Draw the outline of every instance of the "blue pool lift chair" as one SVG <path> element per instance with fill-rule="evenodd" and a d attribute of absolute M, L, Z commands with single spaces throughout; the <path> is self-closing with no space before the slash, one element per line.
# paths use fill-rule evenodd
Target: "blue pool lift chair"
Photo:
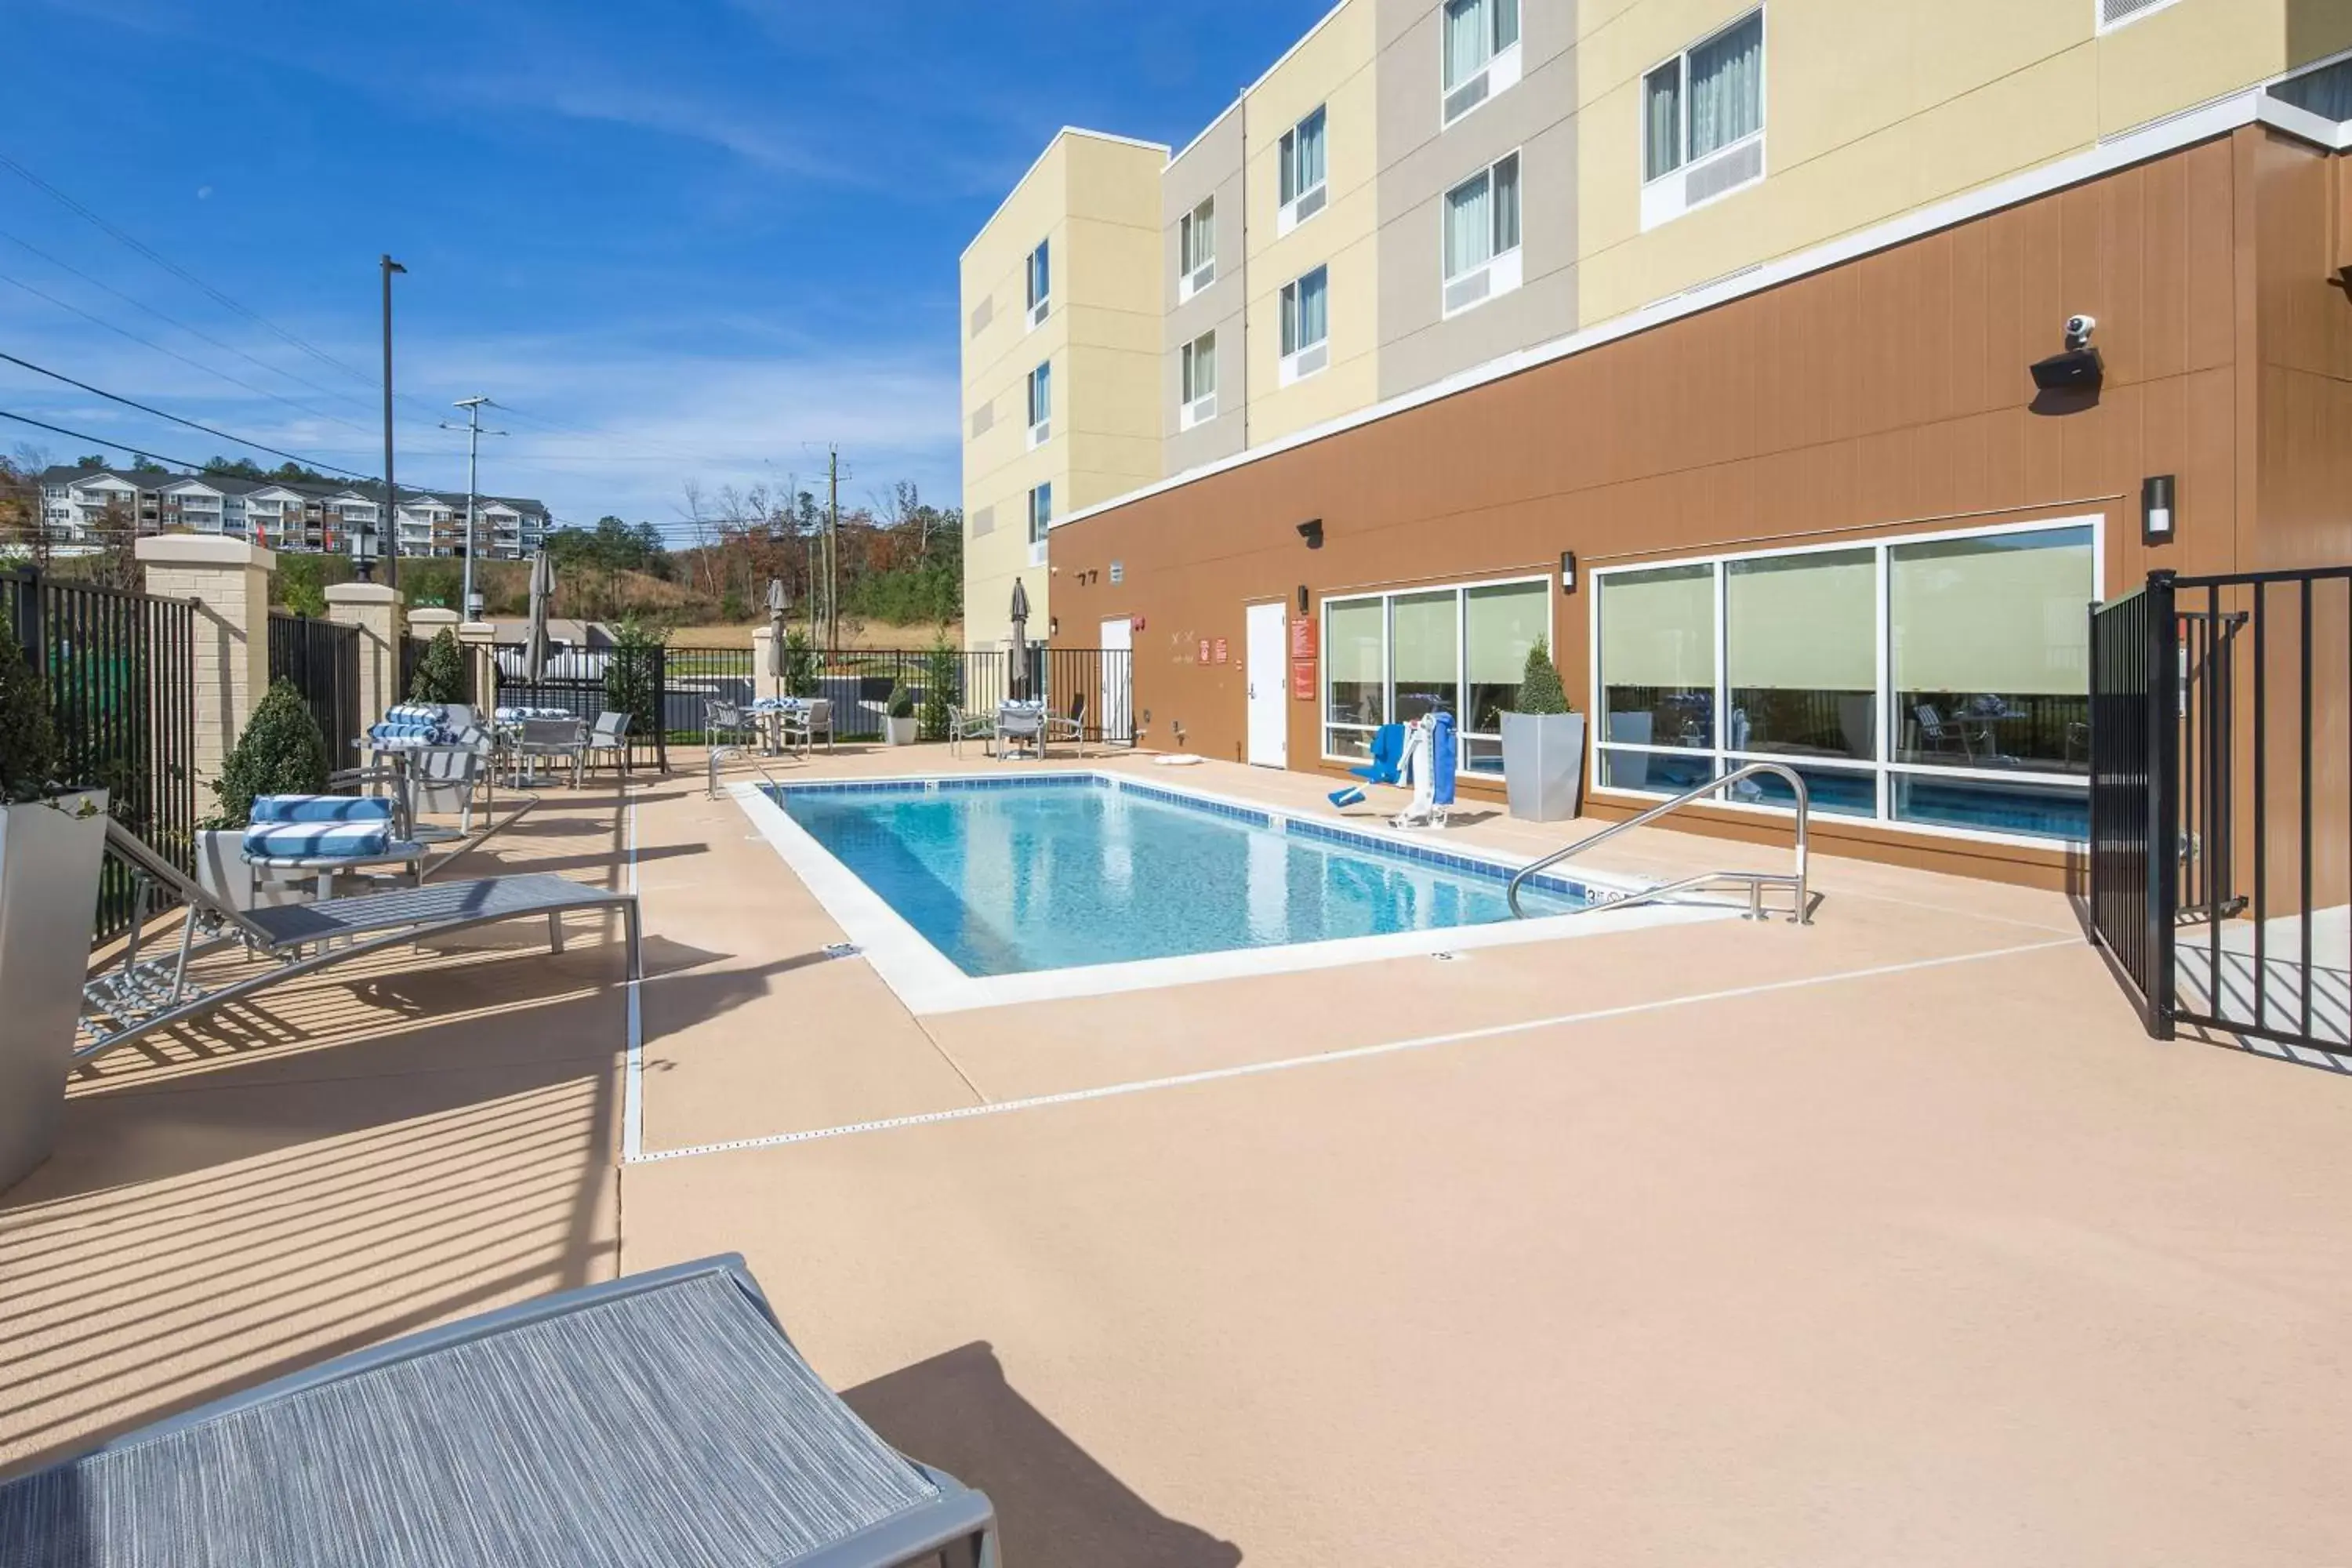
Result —
<path fill-rule="evenodd" d="M 1397 721 L 1380 725 L 1373 734 L 1368 764 L 1349 769 L 1352 775 L 1372 784 L 1400 785 L 1402 781 L 1401 771 L 1405 751 L 1406 726 Z M 1334 806 L 1343 808 L 1361 804 L 1367 799 L 1360 785 L 1349 785 L 1330 793 L 1328 798 Z"/>

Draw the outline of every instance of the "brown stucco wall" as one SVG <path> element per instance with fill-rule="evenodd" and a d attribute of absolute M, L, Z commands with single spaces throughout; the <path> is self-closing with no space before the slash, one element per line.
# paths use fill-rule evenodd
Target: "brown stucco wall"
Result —
<path fill-rule="evenodd" d="M 1134 703 L 1152 745 L 1171 746 L 1180 721 L 1190 750 L 1237 759 L 1244 740 L 1244 605 L 1382 587 L 1552 570 L 1567 549 L 1587 568 L 1634 559 L 2096 513 L 2105 516 L 2105 591 L 2126 591 L 2155 566 L 2222 572 L 2315 552 L 2344 561 L 2346 300 L 2327 283 L 2337 243 L 2338 160 L 2251 128 L 1057 529 L 1051 548 L 1060 643 L 1090 646 L 1104 617 L 1137 616 Z M 1976 844 L 1816 817 L 1823 847 L 1974 874 L 2054 883 L 2063 873 L 2059 851 Z M 2037 404 L 2027 365 L 2058 349 L 2066 316 L 2094 314 L 2107 375 L 2098 396 L 2075 407 Z M 1589 706 L 1589 590 L 1553 597 L 1553 645 L 1574 701 Z M 2139 539 L 2139 481 L 2158 472 L 2178 476 L 2178 539 L 2152 552 Z M 1291 766 L 1319 768 L 1318 703 L 1290 702 Z M 1785 826 L 1718 816 L 1709 831 L 1779 838 Z M 1309 552 L 1296 525 L 1318 517 L 1326 544 Z M 1201 663 L 1200 641 L 1223 638 L 1230 661 Z M 1643 804 L 1598 795 L 1588 808 L 1604 816 Z"/>

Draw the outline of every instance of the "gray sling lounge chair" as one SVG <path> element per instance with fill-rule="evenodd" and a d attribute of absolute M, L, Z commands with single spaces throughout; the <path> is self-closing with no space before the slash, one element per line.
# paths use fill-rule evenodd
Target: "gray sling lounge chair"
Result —
<path fill-rule="evenodd" d="M 625 1563 L 641 1568 L 896 1568 L 965 1545 L 983 1568 L 998 1566 L 993 1511 L 986 1496 L 897 1453 L 832 1393 L 799 1356 L 740 1258 L 727 1255 L 520 1304 L 338 1359 L 156 1425 L 0 1487 L 0 1562 L 26 1568 L 122 1568 L 159 1563 L 258 1568 L 363 1562 L 380 1568 L 507 1568 L 517 1563 Z"/>
<path fill-rule="evenodd" d="M 551 950 L 562 951 L 563 915 L 576 910 L 616 910 L 625 921 L 628 977 L 642 976 L 638 905 L 635 894 L 611 892 L 546 872 L 425 885 L 410 889 L 243 911 L 221 902 L 118 822 L 107 825 L 107 850 L 129 866 L 140 881 L 138 917 L 122 951 L 87 982 L 74 1061 L 86 1062 L 142 1037 L 304 973 L 391 948 L 492 922 L 528 918 L 545 919 Z M 237 945 L 278 963 L 206 987 L 190 973 L 192 960 Z M 162 954 L 142 951 L 151 894 L 165 891 L 189 908 L 176 938 Z"/>

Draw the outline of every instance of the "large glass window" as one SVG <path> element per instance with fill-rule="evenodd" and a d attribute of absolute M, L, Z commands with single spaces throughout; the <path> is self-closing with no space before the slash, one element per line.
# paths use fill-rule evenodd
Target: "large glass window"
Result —
<path fill-rule="evenodd" d="M 1323 184 L 1326 178 L 1326 110 L 1319 106 L 1281 137 L 1278 149 L 1280 202 L 1287 206 Z"/>
<path fill-rule="evenodd" d="M 1364 755 L 1373 730 L 1386 721 L 1408 722 L 1442 705 L 1456 716 L 1465 771 L 1498 772 L 1500 713 L 1516 699 L 1529 647 L 1549 631 L 1549 579 L 1414 590 L 1325 602 L 1324 650 L 1327 756 L 1355 758 Z"/>
<path fill-rule="evenodd" d="M 1764 17 L 1760 9 L 1646 73 L 1643 86 L 1643 179 L 1654 180 L 1750 136 L 1763 129 Z"/>
<path fill-rule="evenodd" d="M 1712 563 L 1612 574 L 1603 576 L 1599 595 L 1602 652 L 1602 738 L 1608 742 L 1686 749 L 1713 748 L 1716 628 L 1715 568 Z"/>
<path fill-rule="evenodd" d="M 2095 575 L 2093 531 L 2080 527 L 1890 547 L 1889 626 L 1897 762 L 1972 769 L 2084 773 L 2088 766 L 2087 615 Z"/>
<path fill-rule="evenodd" d="M 1368 754 L 1371 732 L 1386 720 L 1386 604 L 1381 598 L 1335 601 L 1327 605 L 1323 654 L 1327 689 L 1327 754 L 1360 758 Z"/>
<path fill-rule="evenodd" d="M 1395 700 L 1394 713 L 1397 720 L 1407 723 L 1441 706 L 1455 713 L 1459 722 L 1460 605 L 1456 589 L 1400 595 L 1391 601 L 1391 675 Z"/>
<path fill-rule="evenodd" d="M 1045 424 L 1051 416 L 1051 375 L 1050 362 L 1039 363 L 1032 372 L 1028 383 L 1027 412 L 1029 423 L 1034 427 Z"/>
<path fill-rule="evenodd" d="M 1328 337 L 1328 267 L 1318 267 L 1283 288 L 1281 294 L 1281 353 L 1286 358 L 1322 342 Z"/>
<path fill-rule="evenodd" d="M 1494 56 L 1517 44 L 1519 34 L 1518 0 L 1445 0 L 1443 21 L 1444 86 L 1449 92 L 1483 68 Z"/>
<path fill-rule="evenodd" d="M 1461 764 L 1465 771 L 1499 773 L 1501 713 L 1515 705 L 1529 650 L 1538 639 L 1548 639 L 1551 586 L 1545 581 L 1487 585 L 1467 589 L 1464 600 L 1464 637 L 1466 697 L 1459 716 L 1464 736 Z"/>
<path fill-rule="evenodd" d="M 2070 524 L 1597 572 L 1599 777 L 1604 787 L 1665 795 L 1754 759 L 1782 761 L 1798 770 L 1818 811 L 2014 837 L 2083 837 L 2087 821 L 2087 606 L 2097 590 L 2097 535 L 2091 523 Z M 1732 804 L 1785 807 L 1794 797 L 1784 780 L 1763 774 L 1728 786 Z"/>

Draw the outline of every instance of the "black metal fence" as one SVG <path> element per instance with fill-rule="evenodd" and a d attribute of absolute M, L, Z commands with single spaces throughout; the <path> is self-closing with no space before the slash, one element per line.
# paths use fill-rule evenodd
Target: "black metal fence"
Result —
<path fill-rule="evenodd" d="M 667 769 L 667 747 L 673 734 L 688 727 L 676 722 L 680 708 L 669 689 L 668 651 L 660 646 L 634 646 L 557 657 L 536 682 L 528 678 L 521 651 L 514 648 L 501 649 L 490 662 L 485 677 L 495 695 L 484 706 L 536 708 L 560 710 L 591 722 L 606 710 L 630 713 L 628 766 L 648 763 L 664 772 Z M 699 706 L 695 707 L 691 727 L 696 740 L 702 734 Z"/>
<path fill-rule="evenodd" d="M 1009 650 L 875 648 L 804 655 L 796 668 L 789 657 L 783 684 L 795 694 L 829 700 L 836 739 L 854 742 L 881 741 L 891 691 L 903 685 L 919 720 L 937 721 L 946 708 L 989 713 L 1013 695 L 1044 699 L 1058 715 L 1076 716 L 1089 742 L 1122 745 L 1135 742 L 1131 654 L 1124 649 L 1050 648 L 1035 645 L 1026 649 L 1017 672 Z M 672 733 L 700 740 L 705 705 L 711 700 L 747 703 L 776 682 L 760 679 L 751 649 L 670 649 L 667 723 Z M 939 739 L 937 722 L 927 722 L 924 738 Z M 944 695 L 940 702 L 930 701 L 935 688 Z"/>
<path fill-rule="evenodd" d="M 60 783 L 108 789 L 110 814 L 183 869 L 193 870 L 195 824 L 194 614 L 189 603 L 137 593 L 58 581 L 27 571 L 0 574 L 0 605 L 26 659 L 45 676 L 59 745 Z M 94 935 L 100 941 L 127 930 L 134 916 L 135 884 L 110 857 L 102 876 Z"/>
<path fill-rule="evenodd" d="M 2092 908 L 2095 929 L 2137 991 L 2151 1033 L 2168 1038 L 2179 1024 L 2343 1055 L 2352 1043 L 2352 566 L 2188 577 L 2153 573 L 2146 587 L 2093 614 Z"/>
<path fill-rule="evenodd" d="M 331 766 L 339 769 L 354 766 L 360 762 L 359 744 L 369 719 L 360 711 L 360 629 L 278 611 L 269 616 L 268 657 L 270 680 L 287 679 L 305 700 L 326 739 Z"/>

